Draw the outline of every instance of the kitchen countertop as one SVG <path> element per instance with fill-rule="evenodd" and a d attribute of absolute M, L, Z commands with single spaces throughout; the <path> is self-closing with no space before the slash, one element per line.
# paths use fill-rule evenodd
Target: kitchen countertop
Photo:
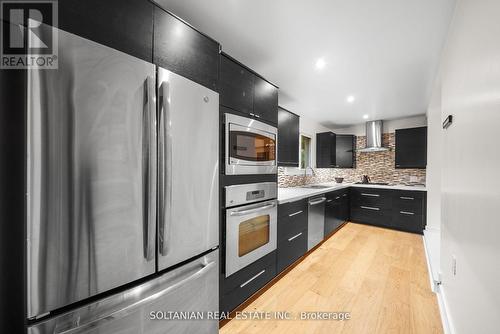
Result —
<path fill-rule="evenodd" d="M 317 185 L 329 186 L 327 188 L 315 189 L 308 188 L 304 188 L 303 186 L 298 187 L 278 188 L 278 204 L 281 204 L 296 201 L 301 199 L 310 197 L 326 193 L 337 190 L 344 189 L 350 187 L 372 188 L 376 188 L 396 190 L 421 191 L 426 191 L 426 187 L 421 185 L 410 186 L 406 185 L 382 185 L 366 184 L 344 183 L 339 184 L 334 182 L 327 183 L 322 183 Z"/>

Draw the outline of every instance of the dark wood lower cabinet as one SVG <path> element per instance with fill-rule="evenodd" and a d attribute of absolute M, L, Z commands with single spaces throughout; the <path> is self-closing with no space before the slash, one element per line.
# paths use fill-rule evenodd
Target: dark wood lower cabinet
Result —
<path fill-rule="evenodd" d="M 234 274 L 224 279 L 223 286 L 219 306 L 221 312 L 228 312 L 232 311 L 270 281 L 276 276 L 276 251 L 273 251 L 246 267 L 240 270 Z"/>
<path fill-rule="evenodd" d="M 307 228 L 294 235 L 288 238 L 283 239 L 278 241 L 277 260 L 277 272 L 279 273 L 285 269 L 292 264 L 307 252 Z"/>
<path fill-rule="evenodd" d="M 422 234 L 426 221 L 426 191 L 408 191 L 374 188 L 351 187 L 325 194 L 327 201 L 325 207 L 325 238 L 329 236 L 345 222 L 349 220 L 354 222 L 389 228 L 409 232 Z M 307 198 L 293 202 L 278 205 L 278 231 L 277 250 L 265 256 L 227 278 L 223 279 L 221 292 L 220 311 L 232 311 L 269 282 L 277 275 L 293 264 L 307 252 L 307 243 L 308 231 L 307 227 L 308 215 Z"/>
<path fill-rule="evenodd" d="M 351 211 L 351 220 L 355 222 L 396 229 L 403 231 L 422 234 L 426 224 L 426 192 L 420 191 L 407 191 L 367 188 L 352 188 Z"/>

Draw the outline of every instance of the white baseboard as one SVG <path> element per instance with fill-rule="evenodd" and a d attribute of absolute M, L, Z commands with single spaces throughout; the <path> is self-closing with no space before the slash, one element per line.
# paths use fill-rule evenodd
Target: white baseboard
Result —
<path fill-rule="evenodd" d="M 455 334 L 455 332 L 452 325 L 451 325 L 448 309 L 446 302 L 445 295 L 440 281 L 438 285 L 439 278 L 433 278 L 432 273 L 431 263 L 428 251 L 428 246 L 426 242 L 425 233 L 423 239 L 426 259 L 428 270 L 431 289 L 436 295 L 438 301 L 438 305 L 442 323 L 444 334 Z"/>
<path fill-rule="evenodd" d="M 430 256 L 429 251 L 428 244 L 426 240 L 425 234 L 425 232 L 423 237 L 422 237 L 424 245 L 424 249 L 426 258 L 427 267 L 428 271 L 428 275 L 430 282 L 431 290 L 435 293 L 439 292 L 438 291 L 436 283 L 438 280 L 438 278 L 433 277 L 433 272 L 431 264 Z"/>
<path fill-rule="evenodd" d="M 447 305 L 444 291 L 442 286 L 439 286 L 438 290 L 436 294 L 437 295 L 438 303 L 439 308 L 442 322 L 444 334 L 455 334 L 456 332 L 453 327 L 452 324 L 451 320 L 449 316 L 449 309 Z"/>

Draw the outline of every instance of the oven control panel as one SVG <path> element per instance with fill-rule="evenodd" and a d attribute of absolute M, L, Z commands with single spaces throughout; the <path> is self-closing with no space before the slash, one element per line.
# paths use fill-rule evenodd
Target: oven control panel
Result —
<path fill-rule="evenodd" d="M 237 185 L 225 186 L 225 205 L 227 208 L 239 205 L 247 204 L 271 199 L 275 199 L 277 196 L 277 182 L 264 182 L 260 183 L 256 183 Z"/>

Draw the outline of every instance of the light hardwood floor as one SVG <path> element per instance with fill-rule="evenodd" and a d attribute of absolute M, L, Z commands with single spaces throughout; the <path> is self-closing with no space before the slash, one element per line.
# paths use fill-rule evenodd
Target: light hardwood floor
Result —
<path fill-rule="evenodd" d="M 242 320 L 233 319 L 222 328 L 219 332 L 225 334 L 246 333 L 250 334 L 273 333 L 408 333 L 443 333 L 436 297 L 431 291 L 424 251 L 422 236 L 352 223 L 348 223 L 339 231 L 254 301 L 244 311 L 291 311 L 295 316 L 303 311 L 350 312 L 352 318 L 346 321 L 324 320 Z"/>

